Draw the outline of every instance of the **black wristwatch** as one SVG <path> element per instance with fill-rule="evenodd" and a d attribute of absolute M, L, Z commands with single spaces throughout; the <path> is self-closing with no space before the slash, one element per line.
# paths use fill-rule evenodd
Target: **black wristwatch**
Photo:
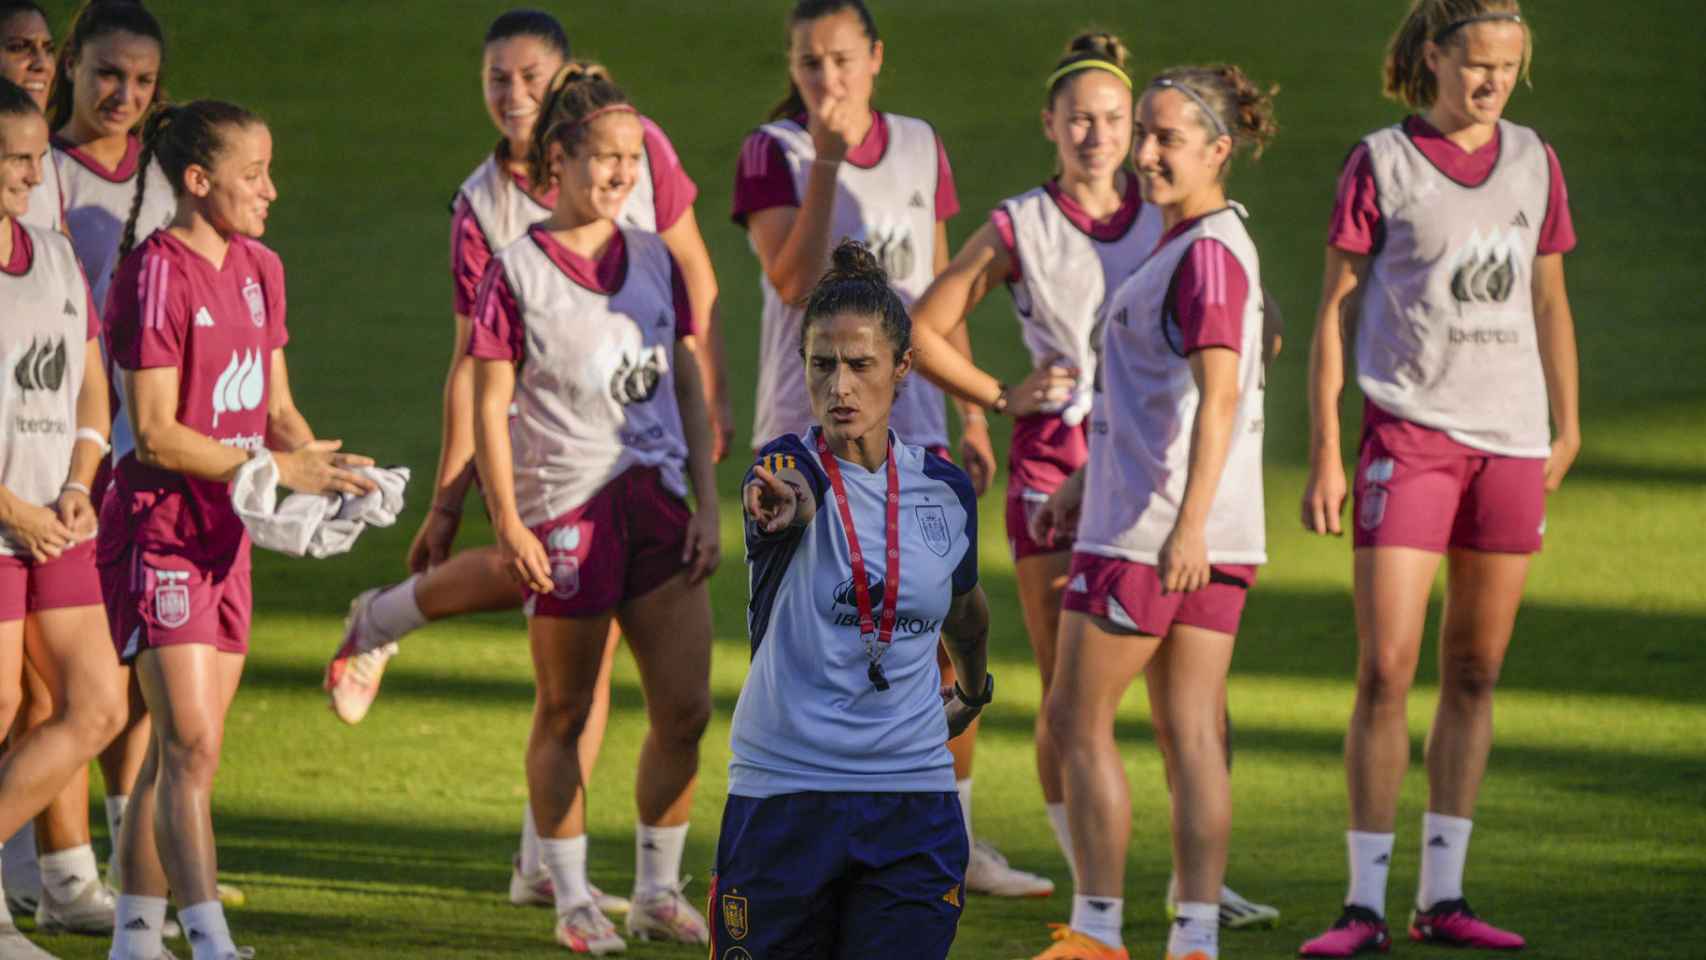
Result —
<path fill-rule="evenodd" d="M 994 685 L 993 674 L 986 672 L 986 681 L 979 697 L 975 698 L 970 697 L 956 681 L 954 685 L 954 696 L 968 707 L 984 707 L 993 701 Z"/>

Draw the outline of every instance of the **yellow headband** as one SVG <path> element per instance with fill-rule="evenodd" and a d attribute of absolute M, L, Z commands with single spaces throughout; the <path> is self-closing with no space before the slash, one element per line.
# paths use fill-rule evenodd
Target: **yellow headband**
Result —
<path fill-rule="evenodd" d="M 1074 61 L 1054 71 L 1045 82 L 1045 91 L 1051 91 L 1057 82 L 1070 74 L 1087 69 L 1101 69 L 1111 73 L 1121 80 L 1130 90 L 1133 86 L 1130 76 L 1120 67 L 1109 61 L 1096 59 Z"/>

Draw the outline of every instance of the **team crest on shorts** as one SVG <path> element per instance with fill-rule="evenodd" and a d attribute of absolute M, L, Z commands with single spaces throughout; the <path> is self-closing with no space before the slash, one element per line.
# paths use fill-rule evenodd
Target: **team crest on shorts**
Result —
<path fill-rule="evenodd" d="M 190 573 L 186 571 L 151 570 L 155 581 L 154 597 L 154 617 L 163 628 L 173 629 L 186 625 L 190 617 L 190 600 L 188 584 Z"/>
<path fill-rule="evenodd" d="M 579 524 L 572 524 L 553 531 L 547 535 L 546 544 L 550 566 L 550 575 L 553 582 L 552 596 L 566 601 L 577 595 L 580 589 L 580 559 L 574 555 L 581 545 L 582 536 Z"/>
<path fill-rule="evenodd" d="M 748 902 L 747 898 L 725 893 L 721 898 L 721 905 L 724 927 L 730 937 L 737 941 L 744 939 L 748 931 Z"/>
<path fill-rule="evenodd" d="M 1359 523 L 1363 529 L 1371 531 L 1379 527 L 1383 521 L 1387 503 L 1388 491 L 1384 486 L 1372 485 L 1367 488 L 1362 497 L 1359 512 Z"/>
<path fill-rule="evenodd" d="M 739 946 L 732 947 L 723 954 L 723 960 L 753 960 L 752 956 L 749 951 Z"/>
<path fill-rule="evenodd" d="M 924 543 L 933 553 L 940 557 L 946 557 L 951 544 L 951 538 L 944 508 L 939 505 L 920 505 L 915 508 L 917 520 Z"/>
<path fill-rule="evenodd" d="M 252 278 L 246 278 L 246 282 L 242 288 L 242 294 L 248 309 L 251 320 L 256 327 L 264 327 L 266 319 L 266 306 L 263 290 L 259 283 Z"/>

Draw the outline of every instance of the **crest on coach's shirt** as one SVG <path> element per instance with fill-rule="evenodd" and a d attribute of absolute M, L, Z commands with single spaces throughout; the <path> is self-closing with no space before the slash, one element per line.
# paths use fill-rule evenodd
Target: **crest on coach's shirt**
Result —
<path fill-rule="evenodd" d="M 1469 238 L 1452 256 L 1448 264 L 1452 277 L 1450 287 L 1454 299 L 1460 303 L 1502 303 L 1508 300 L 1517 285 L 1516 252 L 1524 246 L 1517 227 L 1513 227 L 1505 231 L 1494 229 L 1484 237 L 1478 228 L 1473 230 Z"/>
<path fill-rule="evenodd" d="M 727 894 L 721 896 L 721 905 L 724 928 L 731 938 L 738 941 L 744 939 L 748 931 L 748 898 Z"/>
<path fill-rule="evenodd" d="M 914 511 L 922 538 L 926 546 L 939 557 L 945 557 L 951 545 L 951 536 L 945 510 L 941 505 L 918 505 Z"/>
<path fill-rule="evenodd" d="M 242 294 L 248 309 L 251 320 L 257 328 L 265 326 L 266 308 L 264 293 L 260 284 L 252 278 L 245 278 L 245 283 L 242 289 Z"/>
<path fill-rule="evenodd" d="M 187 623 L 190 617 L 190 599 L 188 585 L 190 573 L 186 571 L 151 570 L 155 582 L 154 597 L 154 617 L 161 627 L 171 629 L 181 627 Z"/>

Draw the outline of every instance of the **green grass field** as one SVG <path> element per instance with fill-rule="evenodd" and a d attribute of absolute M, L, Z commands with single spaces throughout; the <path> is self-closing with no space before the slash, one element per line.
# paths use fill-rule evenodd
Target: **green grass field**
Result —
<path fill-rule="evenodd" d="M 173 42 L 168 78 L 174 95 L 234 98 L 271 118 L 281 193 L 267 238 L 289 267 L 294 388 L 316 428 L 384 461 L 412 464 L 421 485 L 402 524 L 364 539 L 353 556 L 321 562 L 257 556 L 255 651 L 231 717 L 216 807 L 223 874 L 249 893 L 231 925 L 266 960 L 293 957 L 483 957 L 552 952 L 549 911 L 512 909 L 503 896 L 524 797 L 521 760 L 532 691 L 521 615 L 481 616 L 433 627 L 406 644 L 367 723 L 346 729 L 325 708 L 318 681 L 350 595 L 399 575 L 436 455 L 438 395 L 450 331 L 446 200 L 494 139 L 478 98 L 479 38 L 500 3 L 153 2 Z M 1581 344 L 1585 448 L 1576 470 L 1550 505 L 1548 548 L 1536 563 L 1498 703 L 1498 739 L 1478 813 L 1468 895 L 1479 909 L 1530 937 L 1532 957 L 1706 957 L 1706 587 L 1700 542 L 1706 502 L 1706 393 L 1697 376 L 1706 336 L 1698 279 L 1706 107 L 1697 95 L 1700 31 L 1694 3 L 1534 0 L 1535 89 L 1519 91 L 1509 115 L 1552 139 L 1565 166 L 1581 247 L 1567 260 Z M 1303 479 L 1305 355 L 1335 174 L 1352 142 L 1400 113 L 1376 94 L 1380 52 L 1402 2 L 1217 0 L 1187 5 L 1010 0 L 976 3 L 877 3 L 888 50 L 878 105 L 931 119 L 951 151 L 965 213 L 950 225 L 957 244 L 995 202 L 1046 177 L 1052 154 L 1038 132 L 1039 84 L 1065 39 L 1083 25 L 1103 24 L 1126 37 L 1139 75 L 1176 63 L 1228 59 L 1279 85 L 1281 136 L 1261 163 L 1237 169 L 1230 192 L 1251 209 L 1266 279 L 1292 323 L 1286 351 L 1270 378 L 1267 487 L 1272 561 L 1250 599 L 1230 686 L 1238 742 L 1231 882 L 1284 911 L 1278 930 L 1224 936 L 1226 957 L 1284 957 L 1335 916 L 1343 891 L 1344 792 L 1340 756 L 1354 665 L 1347 542 L 1305 538 L 1294 519 Z M 782 2 L 558 4 L 580 54 L 599 57 L 671 135 L 702 191 L 696 210 L 719 269 L 742 445 L 749 439 L 758 301 L 755 260 L 726 215 L 737 145 L 783 89 Z M 954 957 L 1029 957 L 1068 911 L 1070 890 L 1035 788 L 1031 742 L 1038 690 L 1003 543 L 985 537 L 983 579 L 995 610 L 992 658 L 1004 696 L 988 713 L 978 751 L 976 826 L 1018 865 L 1052 875 L 1062 887 L 1050 901 L 970 901 Z M 745 460 L 723 465 L 725 563 L 715 579 L 715 703 L 686 865 L 702 898 L 723 802 L 729 718 L 746 669 L 745 578 L 732 494 Z M 1168 871 L 1165 791 L 1140 688 L 1119 725 L 1135 793 L 1126 936 L 1134 956 L 1157 956 L 1166 933 L 1159 900 Z M 620 656 L 610 732 L 591 792 L 594 881 L 621 892 L 632 882 L 632 761 L 644 727 L 636 673 Z M 1425 780 L 1418 762 L 1435 691 L 1430 642 L 1411 708 L 1417 767 L 1406 783 L 1389 907 L 1400 921 L 1413 894 Z M 1014 376 L 1025 362 L 1004 296 L 995 295 L 972 319 L 978 355 Z M 105 957 L 104 941 L 60 937 L 43 943 L 65 958 Z M 698 949 L 637 946 L 636 957 L 697 956 Z M 985 530 L 1000 530 L 999 497 L 984 501 Z M 471 511 L 465 543 L 488 540 Z"/>

